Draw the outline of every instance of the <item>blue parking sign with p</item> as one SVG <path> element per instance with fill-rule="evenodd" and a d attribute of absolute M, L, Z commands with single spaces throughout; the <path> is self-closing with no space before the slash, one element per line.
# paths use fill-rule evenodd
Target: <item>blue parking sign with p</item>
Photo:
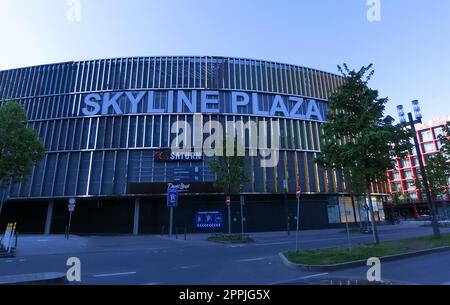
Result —
<path fill-rule="evenodd" d="M 169 188 L 168 190 L 167 197 L 167 206 L 170 207 L 177 207 L 178 205 L 178 190 L 173 188 Z"/>

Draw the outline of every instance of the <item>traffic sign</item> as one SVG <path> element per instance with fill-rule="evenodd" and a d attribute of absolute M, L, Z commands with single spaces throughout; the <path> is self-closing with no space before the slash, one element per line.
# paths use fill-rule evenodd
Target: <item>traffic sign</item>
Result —
<path fill-rule="evenodd" d="M 301 189 L 300 184 L 297 188 L 296 195 L 296 196 L 299 201 L 301 194 Z"/>
<path fill-rule="evenodd" d="M 174 188 L 169 188 L 167 194 L 167 206 L 170 207 L 177 207 L 178 205 L 178 190 Z"/>
<path fill-rule="evenodd" d="M 196 213 L 196 222 L 195 224 L 197 229 L 213 229 L 222 228 L 223 226 L 223 213 L 220 211 L 200 211 Z"/>
<path fill-rule="evenodd" d="M 70 212 L 74 212 L 76 205 L 76 199 L 74 198 L 70 198 L 68 202 L 68 211 Z"/>
<path fill-rule="evenodd" d="M 66 238 L 69 239 L 70 237 L 71 224 L 72 218 L 72 213 L 74 212 L 76 204 L 76 199 L 74 198 L 70 198 L 68 201 L 68 206 L 69 218 L 69 222 L 66 228 Z"/>
<path fill-rule="evenodd" d="M 231 197 L 229 196 L 226 197 L 226 202 L 227 206 L 230 206 L 231 204 Z"/>

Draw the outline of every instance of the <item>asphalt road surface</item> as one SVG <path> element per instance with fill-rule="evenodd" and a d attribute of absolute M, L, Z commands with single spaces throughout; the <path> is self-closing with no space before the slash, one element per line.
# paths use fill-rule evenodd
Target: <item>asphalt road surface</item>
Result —
<path fill-rule="evenodd" d="M 256 243 L 241 245 L 229 245 L 206 242 L 207 235 L 189 235 L 186 239 L 170 240 L 166 237 L 156 236 L 73 236 L 68 242 L 61 236 L 24 236 L 19 241 L 19 249 L 15 258 L 7 259 L 0 259 L 0 275 L 7 275 L 52 272 L 66 272 L 69 268 L 66 264 L 68 257 L 78 257 L 81 262 L 81 284 L 184 285 L 209 285 L 300 284 L 310 281 L 335 277 L 344 278 L 366 278 L 367 268 L 358 268 L 329 273 L 315 273 L 293 270 L 283 265 L 278 254 L 283 251 L 295 248 L 295 233 L 279 232 L 275 233 L 260 233 L 250 234 L 256 239 Z M 381 264 L 382 279 L 414 284 L 450 284 L 450 251 Z M 300 247 L 304 249 L 330 247 L 347 244 L 347 235 L 341 229 L 337 230 L 306 231 L 300 233 Z M 380 236 L 383 241 L 430 235 L 431 228 L 419 227 L 416 223 L 393 226 L 385 226 L 380 229 Z M 351 234 L 352 245 L 372 242 L 372 235 L 358 234 Z M 447 228 L 444 232 L 450 232 Z"/>

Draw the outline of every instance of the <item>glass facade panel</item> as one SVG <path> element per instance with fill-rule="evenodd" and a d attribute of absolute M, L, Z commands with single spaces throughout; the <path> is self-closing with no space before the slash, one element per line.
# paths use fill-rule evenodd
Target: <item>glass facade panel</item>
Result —
<path fill-rule="evenodd" d="M 123 113 L 113 113 L 113 95 L 119 91 L 131 92 L 135 98 L 140 91 L 155 90 L 155 108 L 167 108 L 168 90 L 181 87 L 191 101 L 193 89 L 219 90 L 219 98 L 225 101 L 219 110 L 219 114 L 203 114 L 203 120 L 215 119 L 220 121 L 267 122 L 267 138 L 270 146 L 274 122 L 280 122 L 280 162 L 277 168 L 260 168 L 261 155 L 246 159 L 245 166 L 251 173 L 252 181 L 246 184 L 245 190 L 257 193 L 282 192 L 285 186 L 293 193 L 298 179 L 303 189 L 313 193 L 333 192 L 333 175 L 316 166 L 313 161 L 316 153 L 320 151 L 321 124 L 300 119 L 282 117 L 278 112 L 272 119 L 269 115 L 255 116 L 251 113 L 252 103 L 240 108 L 239 115 L 231 115 L 231 91 L 246 91 L 252 99 L 252 93 L 257 93 L 261 111 L 270 112 L 274 95 L 281 95 L 284 100 L 288 94 L 324 100 L 338 85 L 340 77 L 310 69 L 284 64 L 247 59 L 214 57 L 140 57 L 136 58 L 119 58 L 57 64 L 4 71 L 0 71 L 0 103 L 12 96 L 26 108 L 30 126 L 36 129 L 47 150 L 47 156 L 34 170 L 28 181 L 15 188 L 14 194 L 19 197 L 88 196 L 126 194 L 129 181 L 149 182 L 166 181 L 173 171 L 170 164 L 153 163 L 155 149 L 168 148 L 172 139 L 171 124 L 178 119 L 185 119 L 192 125 L 194 116 L 183 102 L 183 111 L 190 114 L 146 113 L 146 99 L 138 105 L 138 114 L 130 114 L 132 106 L 123 94 L 116 102 Z M 92 92 L 101 94 L 110 93 L 111 105 L 104 115 L 83 115 L 82 110 L 85 96 Z M 199 174 L 198 180 L 207 182 L 215 179 L 206 159 L 199 163 L 190 164 Z M 258 136 L 247 129 L 244 133 L 245 143 L 252 143 L 251 138 Z M 327 108 L 326 101 L 316 101 L 324 116 Z M 307 107 L 304 102 L 298 113 L 306 113 Z M 295 103 L 287 102 L 287 111 L 291 110 Z M 108 99 L 103 95 L 103 103 Z"/>

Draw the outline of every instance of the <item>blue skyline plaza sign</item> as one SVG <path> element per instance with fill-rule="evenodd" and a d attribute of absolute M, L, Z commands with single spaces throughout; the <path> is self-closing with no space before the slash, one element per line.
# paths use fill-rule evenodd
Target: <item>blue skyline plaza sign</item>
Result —
<path fill-rule="evenodd" d="M 167 194 L 167 206 L 170 207 L 177 207 L 178 205 L 178 190 L 174 188 L 169 188 Z"/>
<path fill-rule="evenodd" d="M 215 229 L 222 228 L 223 226 L 223 213 L 219 211 L 201 211 L 196 213 L 195 218 L 195 225 L 197 229 Z"/>

